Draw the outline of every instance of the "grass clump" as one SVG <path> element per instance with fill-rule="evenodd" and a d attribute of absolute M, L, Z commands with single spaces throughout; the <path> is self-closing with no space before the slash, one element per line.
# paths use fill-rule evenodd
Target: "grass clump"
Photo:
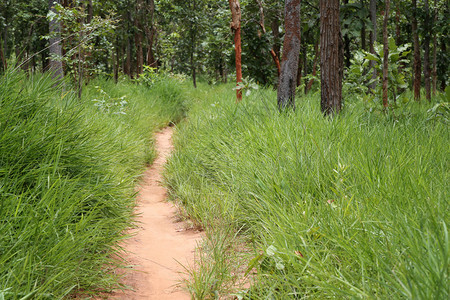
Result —
<path fill-rule="evenodd" d="M 154 130 L 182 117 L 183 110 L 175 109 L 181 89 L 171 82 L 151 90 L 124 82 L 116 86 L 108 81 L 98 79 L 87 87 L 82 99 L 77 99 L 72 91 L 62 92 L 47 75 L 34 75 L 30 77 L 16 72 L 8 72 L 0 77 L 0 299 L 58 299 L 74 293 L 87 294 L 109 289 L 118 283 L 113 270 L 120 262 L 112 256 L 119 251 L 117 244 L 123 237 L 124 230 L 133 225 L 134 184 L 144 166 L 154 158 L 150 147 L 151 135 Z M 94 99 L 102 99 L 104 108 L 95 104 Z"/>
<path fill-rule="evenodd" d="M 248 299 L 345 298 L 446 299 L 449 295 L 448 268 L 449 258 L 448 224 L 449 138 L 448 123 L 432 119 L 427 111 L 435 104 L 409 103 L 386 114 L 367 110 L 363 103 L 347 103 L 345 111 L 334 119 L 324 118 L 320 112 L 318 94 L 299 100 L 296 113 L 279 114 L 274 104 L 275 92 L 264 90 L 254 94 L 238 105 L 234 104 L 231 86 L 220 86 L 211 91 L 200 90 L 196 92 L 200 101 L 195 101 L 186 122 L 177 129 L 176 150 L 168 165 L 166 179 L 172 196 L 183 203 L 188 214 L 206 226 L 224 226 L 239 230 L 256 252 L 246 267 L 258 270 L 250 289 L 238 295 Z M 221 290 L 216 288 L 223 296 L 232 292 L 225 288 Z"/>

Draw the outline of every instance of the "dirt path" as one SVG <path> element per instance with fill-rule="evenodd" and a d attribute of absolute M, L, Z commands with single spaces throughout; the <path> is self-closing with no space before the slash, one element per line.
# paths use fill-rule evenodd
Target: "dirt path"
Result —
<path fill-rule="evenodd" d="M 194 256 L 194 250 L 202 235 L 185 229 L 185 224 L 176 221 L 176 208 L 171 204 L 165 201 L 167 191 L 159 184 L 162 178 L 161 174 L 167 157 L 172 149 L 171 137 L 173 128 L 166 128 L 160 132 L 156 134 L 156 145 L 158 156 L 151 168 L 146 171 L 139 191 L 137 208 L 139 227 L 135 236 L 128 240 L 124 246 L 127 252 L 126 258 L 129 263 L 134 266 L 133 270 L 126 273 L 123 283 L 133 289 L 122 292 L 120 291 L 113 294 L 109 299 L 121 299 L 126 300 L 139 299 L 172 299 L 177 300 L 190 299 L 190 295 L 179 286 L 181 274 L 184 270 L 180 263 L 184 265 L 192 264 Z"/>

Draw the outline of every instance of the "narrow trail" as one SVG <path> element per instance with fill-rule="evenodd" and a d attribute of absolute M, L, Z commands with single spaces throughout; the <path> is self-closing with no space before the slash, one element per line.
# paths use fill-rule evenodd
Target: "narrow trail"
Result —
<path fill-rule="evenodd" d="M 146 171 L 138 193 L 138 204 L 136 209 L 137 219 L 139 226 L 134 236 L 126 241 L 123 245 L 127 253 L 125 257 L 128 263 L 134 267 L 131 271 L 126 271 L 122 283 L 131 288 L 131 290 L 119 291 L 112 294 L 109 299 L 137 300 L 150 299 L 172 299 L 177 300 L 190 299 L 190 295 L 179 286 L 181 274 L 184 270 L 180 263 L 184 265 L 192 265 L 194 257 L 194 251 L 197 243 L 201 238 L 201 234 L 190 230 L 185 230 L 185 224 L 176 220 L 176 208 L 170 203 L 166 202 L 166 190 L 161 185 L 163 167 L 173 147 L 171 142 L 172 128 L 168 127 L 156 134 L 156 147 L 158 156 L 151 167 Z"/>

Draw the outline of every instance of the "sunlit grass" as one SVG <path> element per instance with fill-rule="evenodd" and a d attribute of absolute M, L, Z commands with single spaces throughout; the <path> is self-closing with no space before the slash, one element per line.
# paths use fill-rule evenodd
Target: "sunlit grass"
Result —
<path fill-rule="evenodd" d="M 125 81 L 116 86 L 109 81 L 97 80 L 86 87 L 81 101 L 67 88 L 56 87 L 50 77 L 43 75 L 33 75 L 29 78 L 22 74 L 10 72 L 0 77 L 0 299 L 58 299 L 73 293 L 91 293 L 108 290 L 118 282 L 113 268 L 122 263 L 112 255 L 119 250 L 117 242 L 124 238 L 124 230 L 133 225 L 134 185 L 145 165 L 153 160 L 152 133 L 157 129 L 181 118 L 185 107 L 177 107 L 177 103 L 182 103 L 181 90 L 174 82 L 166 82 L 150 90 Z M 116 114 L 117 107 L 108 111 L 94 105 L 101 96 L 112 103 L 124 95 L 127 103 L 123 103 L 123 113 Z"/>
<path fill-rule="evenodd" d="M 368 110 L 369 106 L 348 99 L 343 114 L 333 119 L 325 118 L 320 114 L 318 94 L 298 99 L 296 113 L 278 114 L 275 105 L 275 92 L 268 90 L 254 92 L 239 105 L 234 104 L 234 95 L 231 85 L 193 91 L 194 102 L 187 121 L 178 127 L 175 153 L 168 164 L 166 178 L 172 197 L 183 203 L 188 214 L 207 227 L 218 225 L 241 230 L 258 254 L 252 264 L 258 270 L 257 281 L 245 295 L 253 299 L 274 298 L 278 299 L 301 298 L 382 298 L 447 299 L 449 294 L 448 269 L 449 251 L 448 232 L 449 132 L 447 123 L 431 117 L 428 109 L 435 104 L 419 104 L 411 102 L 385 114 L 380 110 Z"/>

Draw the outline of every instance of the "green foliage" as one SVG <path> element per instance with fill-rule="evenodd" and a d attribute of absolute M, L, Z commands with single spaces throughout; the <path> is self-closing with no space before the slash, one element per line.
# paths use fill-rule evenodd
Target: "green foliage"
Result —
<path fill-rule="evenodd" d="M 381 83 L 382 79 L 383 57 L 383 46 L 375 43 L 374 47 L 376 54 L 364 51 L 357 51 L 351 61 L 351 65 L 344 83 L 344 93 L 351 95 L 356 93 L 363 97 L 366 96 L 368 91 L 366 87 L 373 82 L 377 83 L 375 91 L 375 102 L 381 102 L 382 96 L 382 87 Z M 409 100 L 403 94 L 408 86 L 408 82 L 411 71 L 409 63 L 410 44 L 406 44 L 401 46 L 396 45 L 394 40 L 391 36 L 389 39 L 388 86 L 389 94 L 388 94 L 391 104 L 396 103 L 400 99 L 404 102 Z M 370 60 L 374 62 L 374 67 L 379 77 L 373 81 L 372 77 L 372 72 L 368 69 Z"/>
<path fill-rule="evenodd" d="M 128 82 L 119 82 L 118 86 L 111 82 L 98 79 L 86 88 L 81 100 L 76 99 L 72 91 L 63 92 L 48 76 L 39 75 L 27 76 L 8 71 L 0 80 L 0 299 L 62 299 L 75 292 L 86 294 L 109 290 L 117 285 L 117 276 L 112 270 L 122 263 L 117 243 L 124 238 L 123 231 L 133 225 L 134 185 L 145 165 L 153 160 L 152 131 L 179 117 L 180 110 L 171 111 L 175 106 L 171 104 L 180 93 L 173 81 L 152 91 Z M 116 114 L 122 110 L 109 105 L 126 96 L 128 103 L 123 107 L 127 114 Z"/>
<path fill-rule="evenodd" d="M 62 28 L 61 36 L 62 44 L 65 48 L 63 57 L 54 57 L 53 59 L 63 61 L 65 68 L 65 73 L 75 82 L 79 80 L 80 72 L 83 78 L 87 78 L 93 75 L 106 75 L 106 70 L 102 69 L 100 65 L 95 65 L 100 56 L 111 56 L 112 44 L 111 40 L 116 26 L 112 14 L 104 17 L 98 16 L 94 16 L 89 24 L 87 21 L 87 13 L 81 7 L 67 7 L 57 4 L 55 7 L 57 14 L 50 10 L 46 16 L 49 21 L 56 20 L 60 23 Z M 49 39 L 50 36 L 54 36 L 55 32 L 50 32 L 48 36 L 43 36 L 42 39 Z"/>
<path fill-rule="evenodd" d="M 224 230 L 241 232 L 252 257 L 240 276 L 246 275 L 254 280 L 249 290 L 233 293 L 245 299 L 351 298 L 378 299 L 445 299 L 449 297 L 449 256 L 448 225 L 449 138 L 448 125 L 441 122 L 429 122 L 427 112 L 434 104 L 412 102 L 393 113 L 368 113 L 360 101 L 350 106 L 338 117 L 332 119 L 322 118 L 317 95 L 306 97 L 293 114 L 278 114 L 274 103 L 275 91 L 259 90 L 238 105 L 233 104 L 234 95 L 229 86 L 218 86 L 211 90 L 199 89 L 192 94 L 194 102 L 189 114 L 189 121 L 178 127 L 175 141 L 176 149 L 168 164 L 165 177 L 172 198 L 183 203 L 188 214 L 207 228 L 224 225 Z M 231 291 L 215 287 L 221 298 Z M 217 282 L 227 287 L 227 280 Z"/>

